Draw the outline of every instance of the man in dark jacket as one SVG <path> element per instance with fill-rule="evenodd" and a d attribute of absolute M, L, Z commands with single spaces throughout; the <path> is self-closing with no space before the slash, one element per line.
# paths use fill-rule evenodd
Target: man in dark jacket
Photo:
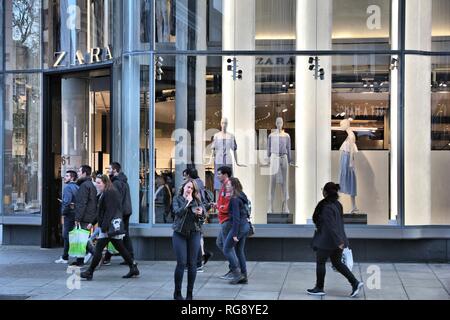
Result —
<path fill-rule="evenodd" d="M 61 201 L 61 210 L 63 230 L 64 247 L 63 254 L 55 263 L 67 264 L 69 259 L 69 232 L 73 230 L 75 225 L 75 215 L 74 206 L 77 192 L 79 187 L 76 183 L 77 177 L 77 173 L 72 170 L 68 170 L 64 177 L 64 182 L 66 185 L 63 191 L 63 199 L 59 201 Z"/>
<path fill-rule="evenodd" d="M 75 225 L 80 227 L 87 230 L 87 226 L 97 219 L 97 191 L 92 180 L 91 176 L 92 170 L 90 166 L 86 165 L 82 165 L 78 171 L 78 177 L 77 184 L 79 187 L 77 194 L 75 205 Z M 83 258 L 78 258 L 74 265 L 81 266 L 85 263 Z"/>
<path fill-rule="evenodd" d="M 132 213 L 132 207 L 131 202 L 130 189 L 127 177 L 122 171 L 120 163 L 116 162 L 111 162 L 109 169 L 109 175 L 112 182 L 114 186 L 119 193 L 122 207 L 124 227 L 126 232 L 125 236 L 123 240 L 126 248 L 130 254 L 134 260 L 134 253 L 132 244 L 131 240 L 129 236 L 129 223 L 130 217 Z M 103 265 L 110 265 L 111 254 L 107 252 L 103 261 Z M 122 262 L 122 264 L 126 265 L 126 262 Z"/>

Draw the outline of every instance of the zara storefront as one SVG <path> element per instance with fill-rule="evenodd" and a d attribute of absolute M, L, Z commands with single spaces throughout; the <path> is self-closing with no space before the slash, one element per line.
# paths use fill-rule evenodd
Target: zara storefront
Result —
<path fill-rule="evenodd" d="M 120 161 L 129 179 L 133 206 L 132 234 L 139 259 L 172 259 L 170 201 L 182 182 L 182 170 L 195 166 L 212 199 L 217 195 L 216 169 L 221 165 L 231 166 L 252 202 L 253 220 L 258 231 L 248 244 L 248 256 L 253 260 L 307 261 L 314 258 L 308 244 L 314 229 L 311 219 L 315 205 L 321 198 L 321 188 L 327 181 L 338 181 L 343 187 L 341 198 L 346 213 L 347 231 L 358 261 L 450 261 L 450 2 L 446 0 L 41 0 L 1 0 L 0 83 L 0 128 L 1 194 L 0 231 L 3 244 L 31 244 L 52 247 L 60 245 L 59 206 L 63 172 L 86 163 L 103 172 L 111 161 Z M 212 211 L 204 229 L 207 246 L 213 250 L 218 227 L 216 214 Z"/>

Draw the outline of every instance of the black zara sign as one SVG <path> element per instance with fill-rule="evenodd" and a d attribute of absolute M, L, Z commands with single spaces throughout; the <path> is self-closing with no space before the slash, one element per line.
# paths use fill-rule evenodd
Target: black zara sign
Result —
<path fill-rule="evenodd" d="M 295 57 L 256 57 L 256 65 L 259 66 L 294 66 L 295 64 Z"/>

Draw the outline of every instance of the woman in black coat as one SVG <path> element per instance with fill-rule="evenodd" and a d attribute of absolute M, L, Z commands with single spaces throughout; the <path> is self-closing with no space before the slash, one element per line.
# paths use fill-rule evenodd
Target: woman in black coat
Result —
<path fill-rule="evenodd" d="M 188 279 L 186 300 L 193 300 L 193 290 L 197 272 L 197 259 L 201 243 L 201 232 L 206 212 L 200 196 L 199 189 L 195 181 L 189 178 L 182 186 L 178 195 L 174 197 L 172 206 L 174 217 L 172 242 L 174 251 L 177 259 L 177 263 L 174 275 L 175 288 L 174 293 L 174 300 L 183 300 L 181 292 L 182 282 L 185 268 L 188 267 Z"/>
<path fill-rule="evenodd" d="M 99 175 L 96 179 L 96 186 L 100 194 L 98 205 L 98 212 L 97 217 L 88 227 L 89 230 L 97 223 L 101 231 L 96 244 L 94 256 L 88 269 L 80 274 L 80 277 L 88 280 L 92 280 L 94 271 L 101 259 L 104 248 L 107 246 L 108 242 L 111 242 L 129 266 L 130 270 L 123 278 L 129 278 L 139 276 L 139 271 L 136 264 L 132 258 L 129 252 L 126 248 L 123 242 L 123 237 L 125 236 L 125 232 L 123 228 L 119 228 L 120 224 L 123 224 L 123 218 L 121 206 L 120 195 L 116 188 L 115 188 L 107 175 Z"/>
<path fill-rule="evenodd" d="M 357 296 L 361 287 L 364 286 L 362 282 L 358 281 L 342 260 L 343 249 L 348 246 L 348 241 L 344 230 L 343 213 L 343 208 L 341 204 L 338 200 L 339 185 L 329 181 L 323 188 L 323 193 L 324 199 L 319 202 L 314 212 L 313 219 L 316 229 L 312 243 L 312 247 L 316 252 L 316 275 L 317 279 L 315 288 L 306 290 L 308 294 L 320 296 L 325 295 L 324 288 L 324 282 L 326 270 L 326 261 L 330 258 L 333 266 L 339 272 L 349 281 L 352 287 L 351 297 Z"/>

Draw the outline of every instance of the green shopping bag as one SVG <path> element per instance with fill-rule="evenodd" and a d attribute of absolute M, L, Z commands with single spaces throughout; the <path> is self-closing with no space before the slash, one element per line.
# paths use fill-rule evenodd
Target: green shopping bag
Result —
<path fill-rule="evenodd" d="M 110 241 L 107 246 L 107 250 L 113 255 L 115 255 L 119 253 L 112 243 Z"/>
<path fill-rule="evenodd" d="M 69 233 L 69 256 L 77 258 L 84 258 L 86 254 L 86 248 L 88 241 L 90 233 L 90 231 L 79 228 L 81 227 L 77 227 L 70 232 Z"/>

